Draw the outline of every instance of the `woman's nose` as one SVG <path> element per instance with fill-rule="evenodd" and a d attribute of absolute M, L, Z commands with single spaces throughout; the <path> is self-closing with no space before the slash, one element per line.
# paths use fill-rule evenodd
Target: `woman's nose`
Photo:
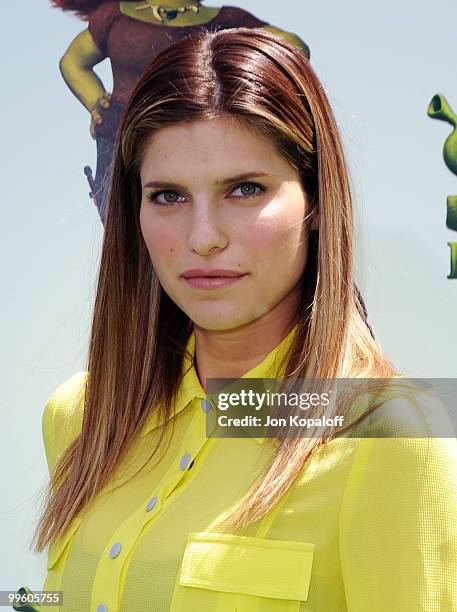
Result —
<path fill-rule="evenodd" d="M 193 207 L 193 211 L 189 218 L 188 239 L 188 245 L 190 249 L 202 255 L 206 254 L 216 247 L 223 248 L 227 245 L 227 234 L 223 227 L 221 215 L 216 211 L 214 206 L 210 204 L 200 204 L 196 203 Z"/>

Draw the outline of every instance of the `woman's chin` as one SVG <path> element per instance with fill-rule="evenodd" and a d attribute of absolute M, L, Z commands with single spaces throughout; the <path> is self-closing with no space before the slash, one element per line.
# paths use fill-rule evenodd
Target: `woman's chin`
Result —
<path fill-rule="evenodd" d="M 191 312 L 187 312 L 189 317 L 197 327 L 210 331 L 227 331 L 235 329 L 247 324 L 253 319 L 248 313 L 242 314 L 240 307 L 222 308 L 212 304 L 212 307 L 205 309 L 196 309 Z"/>

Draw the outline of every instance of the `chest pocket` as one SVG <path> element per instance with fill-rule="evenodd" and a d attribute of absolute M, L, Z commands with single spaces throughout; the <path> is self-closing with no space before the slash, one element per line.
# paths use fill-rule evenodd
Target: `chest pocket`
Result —
<path fill-rule="evenodd" d="M 298 612 L 302 601 L 307 601 L 310 583 L 314 548 L 314 544 L 296 541 L 274 540 L 220 533 L 200 532 L 191 532 L 188 537 L 179 576 L 175 586 L 170 612 L 188 612 L 194 610 L 201 612 Z"/>

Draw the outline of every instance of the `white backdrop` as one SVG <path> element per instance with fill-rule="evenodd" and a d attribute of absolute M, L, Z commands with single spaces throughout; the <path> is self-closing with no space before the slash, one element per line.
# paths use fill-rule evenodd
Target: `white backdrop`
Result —
<path fill-rule="evenodd" d="M 457 194 L 457 179 L 444 165 L 441 148 L 452 126 L 426 117 L 430 97 L 441 91 L 457 111 L 455 32 L 457 9 L 453 0 L 443 0 L 436 11 L 430 4 L 407 0 L 378 3 L 354 0 L 350 3 L 300 0 L 279 3 L 274 0 L 239 0 L 232 3 L 283 29 L 295 32 L 311 46 L 311 63 L 326 88 L 340 126 L 352 176 L 358 225 L 358 280 L 369 311 L 369 319 L 387 354 L 412 377 L 454 377 L 457 373 L 457 281 L 445 278 L 450 270 L 450 250 L 446 242 L 457 241 L 457 233 L 446 229 L 446 195 Z M 23 584 L 41 590 L 45 575 L 45 555 L 30 555 L 28 548 L 37 511 L 36 494 L 48 475 L 41 436 L 41 414 L 47 398 L 59 383 L 84 367 L 102 231 L 98 215 L 88 196 L 88 187 L 81 168 L 88 162 L 95 171 L 95 143 L 89 136 L 89 115 L 64 84 L 57 63 L 71 41 L 86 25 L 42 2 L 2 6 L 3 24 L 1 40 L 3 58 L 2 135 L 1 159 L 3 236 L 0 245 L 2 260 L 2 344 L 1 363 L 3 398 L 1 405 L 1 477 L 0 526 L 4 550 L 0 563 L 0 590 L 14 590 Z M 110 89 L 111 73 L 107 61 L 95 68 Z"/>

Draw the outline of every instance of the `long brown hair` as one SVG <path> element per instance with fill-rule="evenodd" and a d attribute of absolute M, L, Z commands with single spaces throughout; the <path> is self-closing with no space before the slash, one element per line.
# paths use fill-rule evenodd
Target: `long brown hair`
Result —
<path fill-rule="evenodd" d="M 270 140 L 281 155 L 298 170 L 311 207 L 318 210 L 319 229 L 310 234 L 308 262 L 303 277 L 302 301 L 291 324 L 297 324 L 297 331 L 285 364 L 285 376 L 328 379 L 339 377 L 401 377 L 370 333 L 363 315 L 354 283 L 353 214 L 348 174 L 337 125 L 323 87 L 304 54 L 280 37 L 262 29 L 238 28 L 213 32 L 205 31 L 177 42 L 155 58 L 133 91 L 118 132 L 89 348 L 83 424 L 80 435 L 68 446 L 57 464 L 37 531 L 37 553 L 57 538 L 107 484 L 153 410 L 169 414 L 180 385 L 185 348 L 192 330 L 192 320 L 164 293 L 153 268 L 141 232 L 139 218 L 141 191 L 139 172 L 148 136 L 163 127 L 229 115 Z M 310 456 L 325 442 L 325 437 L 283 438 L 268 468 L 233 517 L 233 529 L 261 518 L 286 492 Z M 161 427 L 163 436 L 170 425 L 170 420 Z"/>

